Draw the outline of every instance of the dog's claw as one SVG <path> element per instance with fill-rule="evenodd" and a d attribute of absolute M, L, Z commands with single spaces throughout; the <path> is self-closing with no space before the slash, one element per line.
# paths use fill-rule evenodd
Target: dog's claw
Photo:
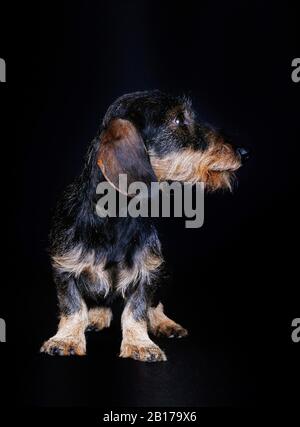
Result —
<path fill-rule="evenodd" d="M 85 346 L 84 342 L 80 341 L 71 341 L 67 340 L 65 341 L 60 339 L 52 338 L 44 343 L 40 351 L 41 352 L 53 356 L 64 356 L 85 355 Z"/>
<path fill-rule="evenodd" d="M 60 351 L 59 348 L 55 347 L 54 347 L 50 350 L 50 354 L 55 356 L 56 355 L 60 355 Z"/>
<path fill-rule="evenodd" d="M 184 328 L 177 324 L 168 325 L 160 326 L 154 333 L 159 336 L 165 336 L 169 338 L 179 338 L 177 339 L 184 337 L 188 335 L 188 331 Z"/>
<path fill-rule="evenodd" d="M 101 330 L 95 325 L 91 324 L 86 328 L 86 332 L 97 332 Z"/>
<path fill-rule="evenodd" d="M 120 357 L 127 358 L 132 358 L 139 361 L 149 362 L 153 362 L 166 361 L 167 359 L 164 352 L 157 346 L 153 343 L 148 346 L 143 346 L 128 344 L 122 344 L 121 350 Z"/>

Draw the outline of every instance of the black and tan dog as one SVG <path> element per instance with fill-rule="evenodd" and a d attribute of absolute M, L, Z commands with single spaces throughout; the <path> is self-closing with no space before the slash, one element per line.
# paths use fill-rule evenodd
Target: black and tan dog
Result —
<path fill-rule="evenodd" d="M 110 306 L 113 296 L 120 294 L 125 300 L 125 307 L 122 316 L 123 337 L 120 356 L 145 361 L 166 361 L 165 353 L 150 339 L 148 333 L 170 337 L 183 337 L 188 331 L 165 315 L 162 304 L 153 300 L 163 261 L 157 232 L 150 218 L 133 217 L 100 218 L 95 211 L 97 200 L 96 188 L 99 182 L 106 180 L 114 186 L 118 186 L 119 174 L 127 174 L 128 184 L 135 181 L 148 183 L 164 180 L 191 182 L 203 181 L 209 190 L 231 188 L 232 179 L 247 153 L 246 149 L 236 148 L 224 141 L 220 135 L 209 128 L 197 123 L 190 103 L 187 99 L 170 96 L 157 91 L 130 93 L 119 98 L 108 109 L 98 134 L 89 147 L 83 171 L 75 183 L 68 188 L 58 206 L 51 235 L 51 255 L 58 295 L 60 318 L 57 334 L 43 344 L 41 351 L 53 355 L 84 355 L 86 351 L 85 330 L 90 327 L 100 330 L 110 325 L 112 314 Z"/>

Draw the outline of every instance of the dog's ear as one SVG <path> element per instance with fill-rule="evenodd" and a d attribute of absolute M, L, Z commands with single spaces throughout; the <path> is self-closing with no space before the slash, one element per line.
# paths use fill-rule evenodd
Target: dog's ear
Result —
<path fill-rule="evenodd" d="M 119 191 L 119 174 L 127 174 L 127 183 L 128 187 L 133 182 L 144 182 L 148 186 L 157 179 L 152 168 L 143 140 L 141 136 L 135 127 L 130 121 L 122 119 L 113 119 L 105 130 L 100 134 L 100 145 L 98 153 L 97 163 L 106 179 Z"/>

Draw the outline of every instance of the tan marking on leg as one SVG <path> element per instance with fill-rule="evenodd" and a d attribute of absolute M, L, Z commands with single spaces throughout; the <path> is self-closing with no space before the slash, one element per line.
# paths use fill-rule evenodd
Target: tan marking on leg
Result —
<path fill-rule="evenodd" d="M 86 306 L 82 301 L 82 306 L 80 310 L 72 315 L 65 316 L 61 316 L 57 332 L 54 336 L 44 343 L 40 351 L 53 355 L 61 355 L 65 356 L 70 355 L 85 355 L 86 349 L 85 330 L 88 324 L 88 314 Z"/>
<path fill-rule="evenodd" d="M 164 309 L 162 303 L 159 303 L 157 307 L 155 308 L 152 307 L 148 309 L 149 328 L 152 333 L 157 336 L 164 335 L 170 338 L 176 337 L 180 338 L 188 335 L 188 331 L 180 325 L 176 323 L 164 314 Z"/>
<path fill-rule="evenodd" d="M 112 311 L 110 308 L 106 307 L 95 307 L 97 308 L 93 308 L 88 311 L 88 319 L 89 323 L 88 327 L 92 329 L 99 330 L 101 330 L 109 327 L 112 319 Z"/>
<path fill-rule="evenodd" d="M 122 315 L 122 324 L 123 338 L 121 348 L 120 357 L 127 358 L 132 358 L 136 360 L 149 362 L 166 361 L 166 357 L 163 351 L 149 338 L 147 330 L 147 322 L 143 320 L 138 321 L 134 319 L 129 303 L 128 303 L 125 308 Z"/>

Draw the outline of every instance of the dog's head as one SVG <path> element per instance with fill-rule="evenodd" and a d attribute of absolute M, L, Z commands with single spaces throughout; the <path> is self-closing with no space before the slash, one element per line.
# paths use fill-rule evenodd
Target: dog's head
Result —
<path fill-rule="evenodd" d="M 200 181 L 205 183 L 207 189 L 214 190 L 225 188 L 231 188 L 231 183 L 235 172 L 248 156 L 248 151 L 240 147 L 236 147 L 224 140 L 222 136 L 210 128 L 198 122 L 189 100 L 185 98 L 170 96 L 158 91 L 129 93 L 116 100 L 109 108 L 103 120 L 103 127 L 100 137 L 100 146 L 98 154 L 98 164 L 107 180 L 114 186 L 118 187 L 119 174 L 127 174 L 128 184 L 135 181 L 141 181 L 148 184 L 153 181 L 164 181 L 169 180 L 195 183 Z"/>

